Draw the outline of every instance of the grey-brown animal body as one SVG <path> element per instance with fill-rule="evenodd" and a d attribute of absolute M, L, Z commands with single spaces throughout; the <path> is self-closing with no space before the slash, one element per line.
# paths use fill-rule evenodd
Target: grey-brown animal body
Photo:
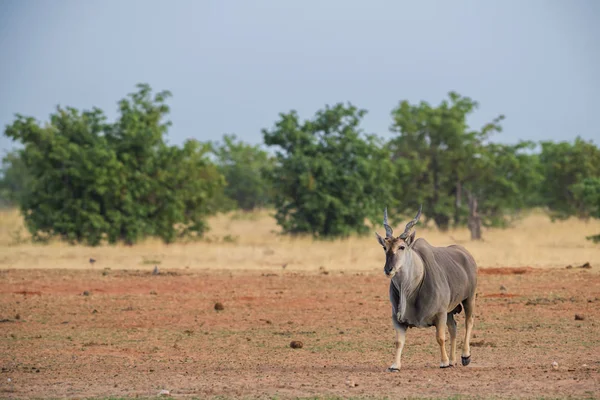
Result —
<path fill-rule="evenodd" d="M 410 327 L 426 327 L 434 325 L 435 316 L 442 312 L 448 313 L 461 311 L 463 301 L 475 295 L 477 279 L 477 267 L 473 258 L 464 247 L 457 245 L 445 247 L 434 247 L 422 238 L 418 238 L 411 250 L 423 261 L 424 275 L 418 287 L 407 298 L 401 295 L 400 291 L 407 278 L 402 270 L 391 279 L 390 286 L 390 300 L 392 304 L 393 316 L 398 316 L 398 312 L 402 310 L 401 320 L 393 319 L 397 322 L 406 324 Z"/>
<path fill-rule="evenodd" d="M 473 325 L 473 316 L 477 283 L 477 265 L 471 254 L 462 246 L 435 247 L 422 238 L 415 240 L 415 231 L 410 235 L 410 230 L 419 220 L 421 209 L 415 218 L 408 223 L 404 232 L 397 238 L 393 236 L 393 232 L 387 223 L 387 210 L 384 214 L 385 239 L 377 234 L 379 242 L 385 250 L 386 260 L 384 271 L 391 281 L 389 291 L 393 324 L 396 331 L 396 360 L 388 370 L 399 371 L 401 364 L 400 359 L 405 340 L 406 329 L 413 327 L 421 328 L 435 326 L 437 341 L 440 347 L 442 368 L 456 365 L 456 323 L 453 315 L 464 309 L 466 330 L 461 364 L 466 365 L 470 364 L 470 338 Z M 449 358 L 445 348 L 445 331 L 446 325 L 450 334 L 451 350 Z"/>

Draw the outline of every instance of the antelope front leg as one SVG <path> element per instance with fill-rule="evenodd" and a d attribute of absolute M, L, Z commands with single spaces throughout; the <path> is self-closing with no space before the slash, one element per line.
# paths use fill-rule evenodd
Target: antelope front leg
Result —
<path fill-rule="evenodd" d="M 396 338 L 395 343 L 396 353 L 394 362 L 388 369 L 389 372 L 396 372 L 400 370 L 401 366 L 401 356 L 403 348 L 405 343 L 406 327 L 405 325 L 401 325 L 395 322 L 394 321 L 394 325 L 396 332 Z"/>
<path fill-rule="evenodd" d="M 441 361 L 440 368 L 446 368 L 450 366 L 449 359 L 445 347 L 445 327 L 447 320 L 447 315 L 448 314 L 444 313 L 439 315 L 436 324 L 436 338 L 438 343 L 440 347 L 441 357 Z"/>

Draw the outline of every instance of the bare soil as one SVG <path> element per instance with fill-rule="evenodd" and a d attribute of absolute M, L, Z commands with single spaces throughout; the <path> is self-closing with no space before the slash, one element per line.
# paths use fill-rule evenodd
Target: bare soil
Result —
<path fill-rule="evenodd" d="M 600 389 L 600 276 L 597 271 L 580 269 L 480 269 L 476 318 L 472 343 L 472 363 L 466 367 L 439 369 L 439 354 L 434 328 L 409 330 L 400 373 L 385 372 L 395 353 L 387 281 L 381 273 L 324 272 L 312 273 L 242 271 L 232 272 L 173 270 L 154 276 L 150 272 L 119 270 L 0 270 L 0 398 L 77 398 L 119 396 L 155 396 L 164 388 L 174 397 L 287 398 L 319 396 L 364 397 L 446 397 L 458 395 L 470 397 L 597 397 Z M 460 347 L 464 330 L 463 314 L 458 315 Z M 302 341 L 302 348 L 291 348 L 291 341 Z M 215 303 L 220 302 L 224 310 L 215 310 Z"/>

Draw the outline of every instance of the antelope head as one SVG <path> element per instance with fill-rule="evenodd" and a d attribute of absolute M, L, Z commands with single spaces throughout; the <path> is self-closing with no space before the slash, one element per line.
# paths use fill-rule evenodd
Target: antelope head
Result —
<path fill-rule="evenodd" d="M 407 223 L 403 233 L 396 237 L 394 237 L 392 228 L 388 225 L 387 207 L 384 211 L 384 218 L 383 223 L 386 233 L 386 238 L 381 237 L 376 231 L 376 235 L 379 243 L 384 249 L 386 256 L 386 262 L 384 268 L 384 272 L 390 279 L 394 277 L 404 264 L 410 249 L 414 244 L 416 231 L 410 232 L 414 225 L 416 225 L 421 215 L 422 205 L 421 205 L 414 219 Z"/>

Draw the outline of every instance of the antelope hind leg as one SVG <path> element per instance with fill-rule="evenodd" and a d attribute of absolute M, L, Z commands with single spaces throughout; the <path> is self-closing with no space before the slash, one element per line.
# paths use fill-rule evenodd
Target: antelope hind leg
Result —
<path fill-rule="evenodd" d="M 438 343 L 440 347 L 441 359 L 440 368 L 446 368 L 451 366 L 445 347 L 445 331 L 447 319 L 447 315 L 445 312 L 440 314 L 439 315 L 435 324 L 436 328 L 436 338 Z"/>
<path fill-rule="evenodd" d="M 465 337 L 461 359 L 462 365 L 465 366 L 469 365 L 471 361 L 470 344 L 470 340 L 473 326 L 474 322 L 474 307 L 475 295 L 470 298 L 465 300 L 463 303 L 465 314 L 465 323 L 466 327 L 465 332 Z"/>
<path fill-rule="evenodd" d="M 457 336 L 457 326 L 453 314 L 449 313 L 447 316 L 447 325 L 450 337 L 450 344 L 451 342 L 450 351 L 450 366 L 457 366 L 456 358 Z"/>

